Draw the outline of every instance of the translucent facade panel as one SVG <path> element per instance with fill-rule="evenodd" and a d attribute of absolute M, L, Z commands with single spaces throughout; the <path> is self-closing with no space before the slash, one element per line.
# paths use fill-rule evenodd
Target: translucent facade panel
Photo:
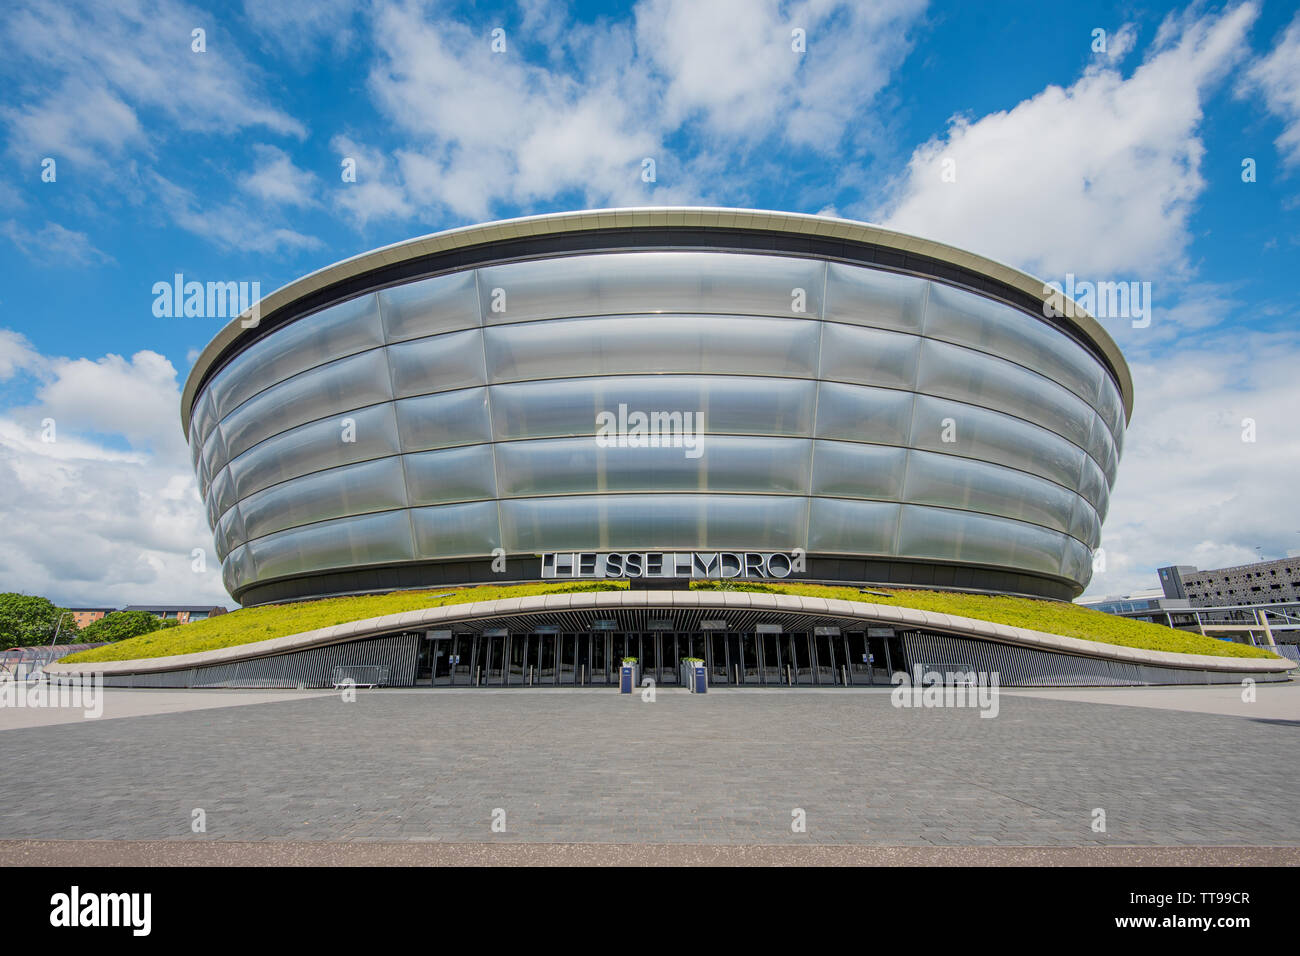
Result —
<path fill-rule="evenodd" d="M 370 294 L 332 306 L 284 325 L 238 354 L 214 376 L 208 386 L 217 416 L 223 418 L 256 393 L 311 368 L 331 362 L 352 354 L 381 346 L 384 341 L 376 295 Z"/>
<path fill-rule="evenodd" d="M 545 318 L 661 312 L 820 317 L 825 265 L 821 261 L 756 254 L 657 251 L 579 255 L 485 267 L 478 270 L 480 299 L 485 324 L 511 323 Z M 795 288 L 803 290 L 802 302 L 796 302 Z M 505 308 L 494 312 L 494 301 Z M 800 303 L 804 312 L 795 312 Z"/>
<path fill-rule="evenodd" d="M 543 552 L 555 550 L 652 549 L 711 549 L 788 550 L 800 545 L 804 538 L 808 499 L 796 497 L 740 496 L 677 495 L 616 495 L 534 499 L 505 499 L 499 504 L 504 548 L 510 552 Z"/>
<path fill-rule="evenodd" d="M 239 508 L 235 507 L 228 510 L 220 517 L 214 532 L 214 542 L 219 560 L 223 560 L 237 547 L 245 543 L 248 537 L 245 532 Z"/>
<path fill-rule="evenodd" d="M 587 493 L 671 491 L 697 491 L 745 493 L 807 494 L 811 442 L 805 439 L 759 438 L 728 436 L 704 436 L 701 456 L 690 459 L 685 448 L 636 448 L 598 447 L 592 437 L 499 443 L 495 448 L 503 496 L 557 495 Z"/>
<path fill-rule="evenodd" d="M 950 455 L 913 451 L 908 464 L 904 500 L 909 503 L 932 505 L 980 512 L 1014 518 L 1046 526 L 1062 532 L 1068 531 L 1071 513 L 1079 495 L 1055 483 L 1013 469 Z"/>
<path fill-rule="evenodd" d="M 235 504 L 236 498 L 236 492 L 230 469 L 227 467 L 217 474 L 211 484 L 206 498 L 209 508 L 209 516 L 210 524 L 214 524 L 221 516 Z"/>
<path fill-rule="evenodd" d="M 474 388 L 401 400 L 395 403 L 397 423 L 404 451 L 409 452 L 488 441 L 492 438 L 488 410 L 488 388 Z"/>
<path fill-rule="evenodd" d="M 231 456 L 236 456 L 267 437 L 304 423 L 354 411 L 392 398 L 388 368 L 383 350 L 373 350 L 314 369 L 259 393 L 222 421 L 221 429 Z"/>
<path fill-rule="evenodd" d="M 407 504 L 400 458 L 391 457 L 332 469 L 298 478 L 273 486 L 242 500 L 239 506 L 248 540 L 290 528 L 349 515 L 403 508 Z"/>
<path fill-rule="evenodd" d="M 992 462 L 1042 476 L 1076 491 L 1084 460 L 1090 460 L 1084 451 L 1045 429 L 999 413 L 959 402 L 918 395 L 910 442 L 912 447 Z"/>
<path fill-rule="evenodd" d="M 925 319 L 925 335 L 986 351 L 1032 369 L 1059 383 L 1092 405 L 1097 403 L 1099 386 L 1106 373 L 1096 358 L 1064 332 L 1053 328 L 1043 319 L 1038 319 L 1011 306 L 999 303 L 980 295 L 935 282 L 931 286 Z"/>
<path fill-rule="evenodd" d="M 1098 405 L 1098 410 L 1116 440 L 1118 451 L 1122 452 L 1125 421 L 1122 398 L 1116 386 L 1107 375 L 1103 381 L 1100 391 L 1100 399 Z"/>
<path fill-rule="evenodd" d="M 927 281 L 919 278 L 894 274 L 867 268 L 832 262 L 828 264 L 826 283 L 824 317 L 832 321 L 918 333 L 922 330 Z"/>
<path fill-rule="evenodd" d="M 500 543 L 496 502 L 488 501 L 411 509 L 410 517 L 415 536 L 417 557 L 427 560 L 490 554 Z"/>
<path fill-rule="evenodd" d="M 917 381 L 917 391 L 990 407 L 1041 425 L 1082 447 L 1086 446 L 1091 428 L 1092 408 L 1080 398 L 1045 378 L 1018 366 L 969 349 L 924 339 Z"/>
<path fill-rule="evenodd" d="M 821 378 L 859 384 L 911 389 L 913 385 L 922 340 L 918 336 L 825 322 L 821 348 Z"/>
<path fill-rule="evenodd" d="M 1101 522 L 1095 509 L 1085 500 L 1076 496 L 1070 519 L 1069 534 L 1091 548 L 1097 548 L 1100 539 Z"/>
<path fill-rule="evenodd" d="M 1084 446 L 1106 476 L 1108 484 L 1113 484 L 1118 471 L 1118 454 L 1109 430 L 1098 414 L 1094 413 L 1088 442 Z"/>
<path fill-rule="evenodd" d="M 223 583 L 228 592 L 234 593 L 240 588 L 256 580 L 257 576 L 250 552 L 246 546 L 242 546 L 229 553 L 222 561 L 222 571 Z"/>
<path fill-rule="evenodd" d="M 256 563 L 259 581 L 331 568 L 408 561 L 414 559 L 410 521 L 405 510 L 339 519 L 281 532 L 253 540 L 246 546 Z"/>
<path fill-rule="evenodd" d="M 899 554 L 917 558 L 974 563 L 1013 568 L 1031 572 L 1055 575 L 1060 573 L 1062 550 L 1071 539 L 1060 533 L 1009 519 L 914 505 L 903 505 L 900 519 L 898 544 Z"/>
<path fill-rule="evenodd" d="M 392 374 L 394 394 L 399 398 L 477 386 L 486 385 L 481 330 L 474 329 L 414 340 L 388 347 L 388 358 Z"/>
<path fill-rule="evenodd" d="M 492 383 L 588 375 L 644 373 L 699 373 L 760 374 L 811 378 L 816 376 L 819 323 L 802 318 L 790 319 L 704 315 L 628 315 L 620 316 L 531 323 L 490 328 L 484 332 L 488 367 Z"/>
<path fill-rule="evenodd" d="M 901 445 L 906 445 L 912 416 L 913 395 L 909 392 L 824 382 L 820 386 L 817 404 L 817 437 L 853 441 Z"/>
<path fill-rule="evenodd" d="M 349 414 L 355 423 L 355 442 L 345 442 L 338 422 L 332 419 L 313 423 L 285 432 L 232 460 L 229 467 L 237 496 L 242 499 L 270 485 L 306 474 L 354 462 L 391 456 L 399 453 L 397 427 L 392 405 L 381 405 Z"/>
<path fill-rule="evenodd" d="M 893 555 L 895 531 L 900 506 L 895 503 L 825 498 L 812 498 L 807 549 L 812 553 Z"/>
<path fill-rule="evenodd" d="M 475 327 L 481 324 L 475 273 L 471 270 L 402 284 L 379 292 L 378 297 L 387 341 L 392 342 Z"/>
<path fill-rule="evenodd" d="M 1105 476 L 1100 467 L 1088 456 L 1082 462 L 1077 484 L 1080 495 L 1096 507 L 1099 511 L 1103 510 L 1104 504 L 1108 499 L 1108 484 Z"/>
<path fill-rule="evenodd" d="M 201 458 L 202 443 L 198 436 L 198 431 L 194 419 L 191 420 L 187 441 L 189 448 L 191 464 L 197 475 L 199 463 Z"/>
<path fill-rule="evenodd" d="M 496 440 L 595 435 L 597 414 L 607 411 L 617 415 L 621 403 L 631 412 L 704 412 L 707 433 L 810 436 L 816 386 L 814 381 L 736 377 L 665 376 L 631 376 L 498 385 L 491 387 L 493 427 Z"/>
<path fill-rule="evenodd" d="M 207 388 L 204 388 L 196 400 L 192 410 L 192 428 L 196 430 L 201 444 L 206 439 L 216 424 L 218 419 L 213 407 L 211 397 Z"/>
<path fill-rule="evenodd" d="M 493 449 L 491 445 L 471 445 L 405 455 L 406 480 L 411 506 L 427 505 L 496 497 L 496 486 L 494 472 Z"/>
<path fill-rule="evenodd" d="M 222 428 L 218 426 L 211 434 L 203 446 L 201 454 L 202 475 L 209 485 L 215 476 L 225 465 L 230 457 L 228 453 Z"/>
<path fill-rule="evenodd" d="M 1061 556 L 1060 574 L 1086 587 L 1092 577 L 1092 560 L 1091 551 L 1078 541 L 1071 539 L 1067 539 Z"/>
<path fill-rule="evenodd" d="M 812 494 L 825 496 L 898 500 L 902 495 L 903 476 L 907 458 L 907 448 L 818 440 L 813 455 L 813 475 Z"/>

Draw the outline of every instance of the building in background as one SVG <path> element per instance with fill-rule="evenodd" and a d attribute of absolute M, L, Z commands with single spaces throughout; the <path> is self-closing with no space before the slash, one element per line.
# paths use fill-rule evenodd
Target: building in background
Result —
<path fill-rule="evenodd" d="M 79 629 L 84 628 L 118 609 L 110 607 L 96 607 L 94 608 L 69 608 Z"/>
<path fill-rule="evenodd" d="M 1300 556 L 1203 571 L 1191 566 L 1167 566 L 1157 570 L 1165 598 L 1186 598 L 1195 607 L 1300 602 Z"/>
<path fill-rule="evenodd" d="M 1300 639 L 1300 556 L 1204 571 L 1188 565 L 1175 565 L 1158 568 L 1160 587 L 1123 595 L 1115 595 L 1082 600 L 1077 603 L 1096 610 L 1239 642 L 1277 646 L 1285 656 L 1300 660 L 1295 648 Z"/>
<path fill-rule="evenodd" d="M 153 615 L 161 620 L 174 621 L 181 624 L 188 623 L 227 613 L 227 608 L 219 606 L 157 605 L 129 605 L 122 609 L 124 612 L 143 611 Z"/>

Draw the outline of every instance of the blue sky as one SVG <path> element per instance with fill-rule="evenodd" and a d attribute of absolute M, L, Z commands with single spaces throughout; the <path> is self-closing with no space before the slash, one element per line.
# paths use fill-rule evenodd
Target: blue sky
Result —
<path fill-rule="evenodd" d="M 221 320 L 154 317 L 152 285 L 179 272 L 198 280 L 258 280 L 265 292 L 334 261 L 392 241 L 488 219 L 591 206 L 690 203 L 819 212 L 872 221 L 960 245 L 1043 276 L 1151 281 L 1155 308 L 1150 328 L 1107 322 L 1134 366 L 1138 404 L 1103 540 L 1108 559 L 1090 594 L 1155 585 L 1152 568 L 1167 561 L 1215 566 L 1300 550 L 1300 510 L 1287 486 L 1300 458 L 1293 281 L 1300 258 L 1300 24 L 1293 4 L 1270 2 L 1221 5 L 1098 4 L 645 0 L 639 3 L 367 4 L 125 2 L 16 5 L 0 27 L 0 163 L 0 515 L 8 545 L 0 556 L 0 588 L 38 591 L 71 603 L 223 599 L 218 573 L 193 574 L 191 548 L 210 546 L 177 419 L 178 385 Z M 1242 442 L 1242 419 L 1256 420 L 1257 441 Z M 356 160 L 357 182 L 341 180 L 342 160 Z M 1242 182 L 1242 159 L 1255 160 L 1256 182 Z M 805 30 L 806 52 L 791 50 L 792 29 Z M 57 423 L 58 441 L 41 442 L 44 420 Z M 655 159 L 656 182 L 641 181 L 644 158 Z M 56 181 L 41 181 L 44 159 L 55 160 Z M 956 182 L 940 180 L 942 161 L 955 163 Z M 504 29 L 505 53 L 490 48 L 495 28 Z M 205 30 L 205 51 L 193 51 L 193 29 Z"/>

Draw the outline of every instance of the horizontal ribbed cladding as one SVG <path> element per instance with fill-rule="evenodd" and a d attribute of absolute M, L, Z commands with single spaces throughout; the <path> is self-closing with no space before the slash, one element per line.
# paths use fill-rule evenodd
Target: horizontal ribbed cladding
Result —
<path fill-rule="evenodd" d="M 220 371 L 198 398 L 216 420 L 196 461 L 228 588 L 237 596 L 271 594 L 287 579 L 475 560 L 500 548 L 513 556 L 552 550 L 606 548 L 806 550 L 811 556 L 883 558 L 994 569 L 1065 584 L 1067 598 L 1085 584 L 1119 453 L 1102 414 L 1106 375 L 1091 353 L 1036 316 L 970 292 L 937 290 L 932 280 L 819 259 L 713 250 L 639 250 L 482 265 L 472 276 L 419 278 L 334 303 L 261 337 Z M 704 415 L 705 455 L 682 458 L 679 449 L 608 450 L 593 443 L 596 417 L 622 408 Z M 410 576 L 378 574 L 380 589 Z M 289 349 L 276 339 L 282 334 L 311 348 Z M 1059 596 L 1056 583 L 1033 592 Z"/>

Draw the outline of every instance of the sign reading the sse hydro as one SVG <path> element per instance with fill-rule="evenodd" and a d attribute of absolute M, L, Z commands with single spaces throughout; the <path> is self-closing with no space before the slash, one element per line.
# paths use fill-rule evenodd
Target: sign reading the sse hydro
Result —
<path fill-rule="evenodd" d="M 565 552 L 541 554 L 541 578 L 692 578 L 705 579 L 728 578 L 785 578 L 805 570 L 806 555 L 801 548 L 791 553 L 777 552 L 680 552 L 641 551 L 633 552 Z"/>

